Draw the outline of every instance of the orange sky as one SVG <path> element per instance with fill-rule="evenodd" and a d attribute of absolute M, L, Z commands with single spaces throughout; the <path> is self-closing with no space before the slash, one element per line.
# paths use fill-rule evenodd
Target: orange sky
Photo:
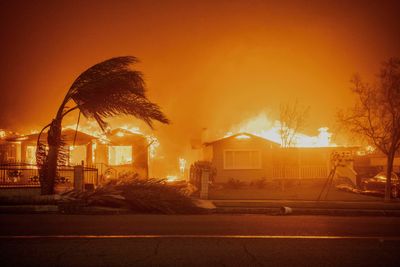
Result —
<path fill-rule="evenodd" d="M 95 63 L 114 56 L 125 55 L 135 55 L 143 61 L 136 67 L 144 72 L 151 100 L 158 103 L 173 122 L 171 126 L 155 125 L 159 134 L 173 136 L 187 143 L 190 138 L 197 135 L 204 126 L 216 135 L 225 131 L 231 126 L 262 111 L 268 112 L 272 117 L 276 116 L 280 102 L 297 99 L 311 108 L 308 129 L 313 135 L 318 126 L 329 126 L 334 122 L 336 110 L 350 104 L 348 87 L 351 75 L 357 71 L 369 79 L 377 72 L 380 62 L 391 56 L 400 56 L 400 1 L 172 1 L 151 1 L 4 1 L 0 2 L 1 42 L 0 80 L 2 96 L 0 100 L 0 128 L 23 130 L 39 127 L 50 121 L 68 88 L 79 73 Z"/>

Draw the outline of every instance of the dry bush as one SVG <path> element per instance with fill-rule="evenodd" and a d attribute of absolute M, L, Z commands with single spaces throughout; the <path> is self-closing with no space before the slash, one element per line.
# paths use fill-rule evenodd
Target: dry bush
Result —
<path fill-rule="evenodd" d="M 251 186 L 252 186 L 258 189 L 262 189 L 266 188 L 267 184 L 267 179 L 265 177 L 261 177 L 261 178 L 253 180 L 250 185 Z"/>
<path fill-rule="evenodd" d="M 88 206 L 102 206 L 120 208 L 127 208 L 136 213 L 160 213 L 169 214 L 198 213 L 204 210 L 196 206 L 193 200 L 182 191 L 182 187 L 170 185 L 163 179 L 141 179 L 136 175 L 128 175 L 118 180 L 113 180 L 91 192 L 80 192 L 72 191 L 63 195 L 63 201 L 60 206 L 76 205 L 75 206 L 85 205 Z"/>

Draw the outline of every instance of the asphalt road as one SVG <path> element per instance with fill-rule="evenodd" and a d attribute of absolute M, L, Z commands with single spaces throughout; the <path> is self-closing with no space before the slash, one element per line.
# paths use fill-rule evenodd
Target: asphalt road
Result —
<path fill-rule="evenodd" d="M 400 217 L 349 217 L 237 215 L 111 215 L 107 216 L 83 215 L 0 215 L 0 266 L 297 266 L 400 266 Z"/>

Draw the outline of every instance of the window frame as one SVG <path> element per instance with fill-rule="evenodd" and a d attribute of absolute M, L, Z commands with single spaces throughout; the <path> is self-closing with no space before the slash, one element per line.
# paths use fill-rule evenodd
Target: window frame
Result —
<path fill-rule="evenodd" d="M 257 149 L 224 149 L 223 152 L 223 169 L 226 170 L 257 170 L 262 169 L 262 155 L 261 150 Z M 251 166 L 245 167 L 241 166 L 237 167 L 235 166 L 231 167 L 227 167 L 226 160 L 226 153 L 229 152 L 233 152 L 233 165 L 235 165 L 235 152 L 256 152 L 258 156 L 258 158 L 256 166 L 252 167 Z"/>
<path fill-rule="evenodd" d="M 134 163 L 133 154 L 133 146 L 131 145 L 108 145 L 107 147 L 107 151 L 108 165 L 111 166 L 123 166 L 132 165 Z M 113 147 L 128 147 L 130 148 L 131 158 L 131 162 L 120 164 L 112 164 L 110 161 L 110 149 Z"/>

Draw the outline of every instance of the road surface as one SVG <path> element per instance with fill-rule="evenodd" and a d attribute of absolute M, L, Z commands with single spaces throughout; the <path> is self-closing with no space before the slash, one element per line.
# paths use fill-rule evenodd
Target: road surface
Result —
<path fill-rule="evenodd" d="M 319 216 L 275 216 L 253 215 L 72 215 L 0 215 L 0 266 L 7 266 L 297 266 L 400 266 L 400 217 L 341 217 Z"/>

